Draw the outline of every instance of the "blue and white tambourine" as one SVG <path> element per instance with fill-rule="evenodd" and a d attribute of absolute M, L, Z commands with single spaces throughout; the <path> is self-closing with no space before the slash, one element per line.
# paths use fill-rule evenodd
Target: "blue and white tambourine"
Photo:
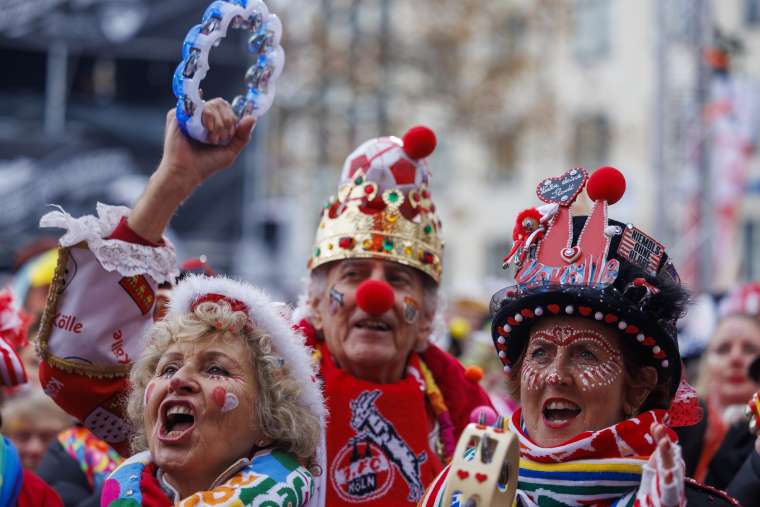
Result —
<path fill-rule="evenodd" d="M 253 33 L 248 42 L 248 48 L 257 60 L 246 72 L 244 80 L 248 89 L 246 94 L 236 96 L 231 105 L 238 118 L 249 113 L 257 118 L 266 113 L 271 106 L 275 93 L 275 82 L 282 72 L 284 61 L 284 51 L 280 44 L 282 32 L 282 25 L 278 17 L 270 12 L 263 0 L 217 0 L 210 4 L 203 15 L 202 23 L 191 28 L 185 38 L 182 48 L 182 60 L 176 68 L 173 79 L 173 91 L 177 99 L 176 116 L 182 131 L 192 138 L 207 143 L 207 130 L 203 127 L 201 119 L 205 103 L 201 96 L 199 86 L 209 70 L 208 58 L 211 48 L 218 45 L 226 35 L 229 27 L 249 30 Z"/>

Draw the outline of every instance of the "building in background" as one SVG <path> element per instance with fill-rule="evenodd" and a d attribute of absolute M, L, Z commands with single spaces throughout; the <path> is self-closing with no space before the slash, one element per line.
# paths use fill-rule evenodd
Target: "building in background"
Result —
<path fill-rule="evenodd" d="M 487 297 L 508 275 L 500 269 L 501 259 L 509 247 L 514 216 L 522 209 L 536 204 L 534 182 L 576 166 L 616 165 L 628 176 L 629 191 L 610 211 L 615 218 L 640 224 L 664 240 L 691 284 L 704 289 L 720 289 L 734 277 L 760 277 L 760 215 L 755 152 L 747 152 L 746 184 L 740 188 L 735 222 L 740 233 L 731 241 L 744 259 L 735 270 L 714 271 L 715 227 L 709 175 L 712 139 L 703 113 L 710 102 L 710 76 L 701 51 L 714 41 L 716 28 L 742 42 L 743 51 L 733 55 L 732 74 L 760 80 L 760 68 L 747 64 L 760 55 L 760 0 L 687 0 L 630 2 L 609 0 L 270 0 L 267 4 L 283 18 L 286 64 L 273 109 L 257 126 L 255 144 L 232 171 L 195 195 L 181 211 L 174 228 L 188 255 L 206 254 L 215 266 L 291 296 L 299 290 L 320 207 L 333 190 L 345 156 L 364 139 L 387 134 L 401 135 L 409 126 L 423 122 L 438 132 L 439 147 L 429 161 L 447 239 L 444 285 L 453 296 Z M 199 18 L 206 1 L 76 0 L 39 2 L 74 19 L 99 19 L 99 35 L 85 44 L 76 25 L 70 30 L 67 129 L 109 135 L 94 146 L 126 146 L 138 176 L 148 174 L 159 155 L 163 112 L 173 103 L 169 83 L 184 32 Z M 41 84 L 55 70 L 55 37 L 12 33 L 0 38 L 3 57 L 38 61 L 26 79 L 0 77 L 0 158 L 8 160 L 38 130 L 61 120 L 43 118 L 44 104 L 57 96 Z M 234 96 L 234 75 L 244 70 L 242 41 L 231 41 L 213 53 L 210 91 Z M 108 39 L 107 5 L 131 5 L 133 25 L 116 29 L 122 40 Z M 15 101 L 28 82 L 36 83 L 33 93 Z M 31 4 L 33 0 L 0 0 L 11 5 Z"/>

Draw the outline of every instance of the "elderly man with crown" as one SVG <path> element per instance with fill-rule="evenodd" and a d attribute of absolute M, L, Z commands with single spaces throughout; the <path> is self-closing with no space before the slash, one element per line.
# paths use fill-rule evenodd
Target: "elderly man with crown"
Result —
<path fill-rule="evenodd" d="M 329 413 L 327 433 L 327 504 L 331 506 L 350 505 L 416 505 L 426 486 L 450 459 L 456 441 L 474 409 L 491 404 L 478 384 L 478 372 L 466 369 L 431 342 L 439 302 L 438 288 L 442 272 L 442 253 L 441 225 L 430 195 L 428 167 L 425 158 L 433 152 L 437 140 L 430 129 L 420 126 L 410 129 L 402 138 L 384 137 L 369 140 L 356 149 L 344 162 L 338 194 L 325 203 L 308 266 L 310 270 L 308 290 L 296 315 L 303 317 L 299 325 L 315 350 Z"/>
<path fill-rule="evenodd" d="M 584 168 L 571 169 L 559 177 L 543 179 L 535 191 L 545 205 L 519 214 L 514 233 L 517 244 L 504 261 L 516 265 L 515 284 L 498 291 L 491 300 L 492 334 L 497 355 L 502 363 L 508 387 L 522 406 L 508 419 L 490 427 L 484 424 L 469 426 L 450 466 L 434 481 L 420 505 L 434 507 L 471 505 L 570 506 L 622 506 L 673 507 L 738 504 L 724 493 L 704 487 L 685 477 L 685 467 L 673 427 L 693 425 L 702 417 L 696 394 L 683 377 L 675 326 L 689 298 L 663 245 L 633 225 L 608 219 L 607 208 L 622 197 L 627 183 L 616 168 L 603 167 L 589 176 Z M 571 206 L 584 189 L 594 204 L 588 216 L 574 216 Z"/>

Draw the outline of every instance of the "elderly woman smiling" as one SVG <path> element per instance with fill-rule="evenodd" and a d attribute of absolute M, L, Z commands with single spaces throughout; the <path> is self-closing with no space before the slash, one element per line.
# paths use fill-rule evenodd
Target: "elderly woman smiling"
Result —
<path fill-rule="evenodd" d="M 694 391 L 682 379 L 675 327 L 688 299 L 663 246 L 637 228 L 607 219 L 607 206 L 617 201 L 625 190 L 625 179 L 615 168 L 601 168 L 588 179 L 585 169 L 574 169 L 557 178 L 548 178 L 537 186 L 538 195 L 548 206 L 522 212 L 513 236 L 519 239 L 506 261 L 517 264 L 516 284 L 495 293 L 491 303 L 493 340 L 510 388 L 522 405 L 508 420 L 509 429 L 519 439 L 520 453 L 516 495 L 518 506 L 674 506 L 730 503 L 728 499 L 695 488 L 684 476 L 684 465 L 672 426 L 695 424 L 701 415 Z M 442 506 L 446 500 L 450 474 L 446 470 L 432 483 L 421 506 Z M 588 181 L 587 194 L 594 203 L 590 216 L 573 217 L 569 208 Z M 479 490 L 475 484 L 471 490 L 457 490 L 460 504 L 467 504 Z M 466 462 L 457 461 L 456 478 L 468 477 Z M 464 457 L 473 460 L 474 452 Z"/>
<path fill-rule="evenodd" d="M 321 446 L 324 406 L 312 366 L 310 352 L 274 303 L 255 287 L 228 279 L 191 276 L 179 283 L 172 293 L 168 315 L 153 324 L 157 284 L 175 279 L 174 247 L 161 234 L 175 210 L 205 178 L 231 163 L 248 141 L 253 119 L 237 119 L 226 102 L 214 100 L 207 102 L 203 120 L 218 136 L 233 139 L 222 147 L 190 143 L 179 131 L 173 110 L 167 116 L 164 156 L 134 210 L 98 205 L 98 217 L 74 218 L 60 210 L 43 217 L 42 224 L 66 229 L 40 335 L 41 379 L 44 389 L 62 407 L 129 459 L 113 472 L 103 486 L 100 505 L 231 505 L 314 506 L 323 504 L 324 489 L 316 481 L 326 464 Z"/>

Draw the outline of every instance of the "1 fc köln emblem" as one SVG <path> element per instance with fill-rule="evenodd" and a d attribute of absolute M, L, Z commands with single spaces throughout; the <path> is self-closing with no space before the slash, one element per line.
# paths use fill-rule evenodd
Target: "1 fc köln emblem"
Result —
<path fill-rule="evenodd" d="M 336 491 L 344 501 L 352 503 L 361 503 L 382 497 L 392 486 L 397 474 L 405 481 L 408 487 L 408 501 L 417 502 L 424 492 L 420 471 L 421 465 L 428 459 L 425 451 L 416 456 L 404 439 L 398 433 L 392 423 L 381 414 L 375 405 L 375 400 L 382 394 L 380 390 L 364 391 L 350 403 L 352 415 L 351 426 L 356 433 L 337 454 L 330 468 L 330 478 Z"/>

